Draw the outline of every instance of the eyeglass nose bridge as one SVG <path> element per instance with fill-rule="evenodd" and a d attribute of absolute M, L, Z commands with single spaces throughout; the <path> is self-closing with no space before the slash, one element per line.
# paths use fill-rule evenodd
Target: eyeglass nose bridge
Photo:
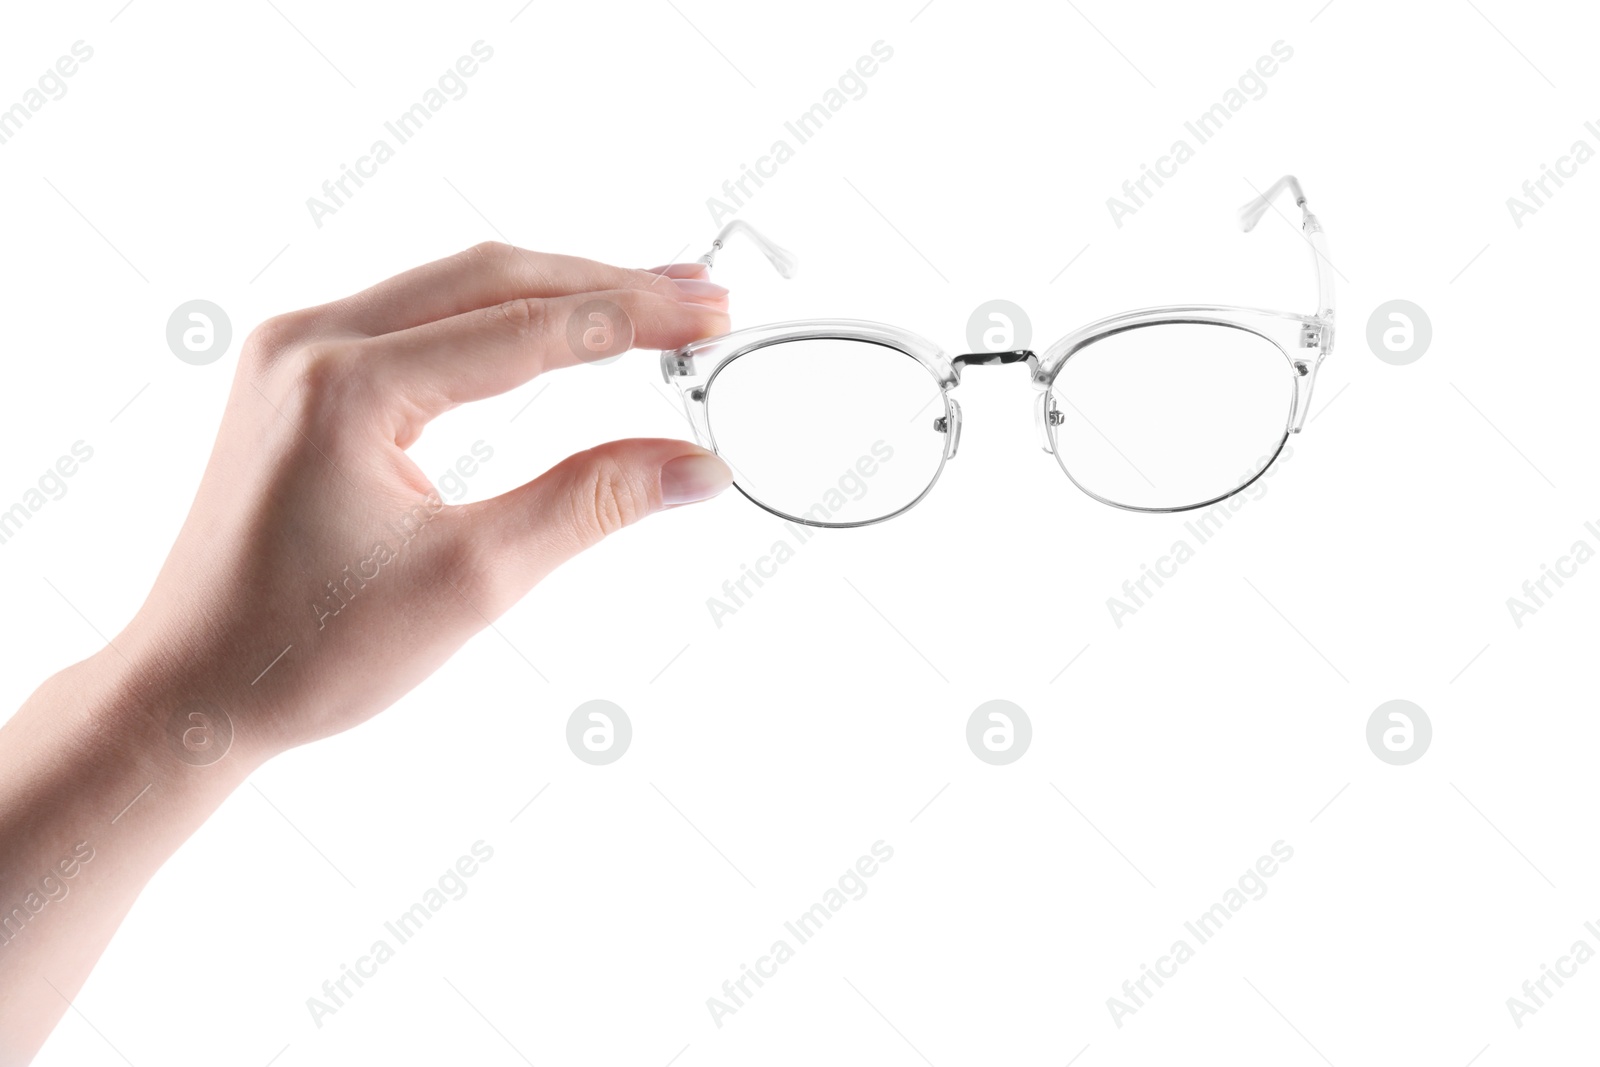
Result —
<path fill-rule="evenodd" d="M 1039 384 L 1039 359 L 1032 350 L 1018 350 L 965 353 L 954 357 L 951 362 L 959 377 L 960 369 L 967 366 L 990 366 L 1026 363 L 1035 380 Z M 1051 427 L 1062 424 L 1064 416 L 1057 406 L 1047 386 L 1041 384 L 1035 403 L 1034 415 L 1042 450 L 1048 454 L 1054 454 Z M 959 414 L 957 409 L 955 433 L 947 450 L 947 458 L 954 455 L 959 433 Z M 944 418 L 936 421 L 935 428 L 941 432 L 947 432 Z M 956 404 L 952 398 L 952 408 Z"/>
<path fill-rule="evenodd" d="M 1030 350 L 1011 350 L 968 353 L 956 356 L 950 361 L 959 374 L 961 367 L 972 366 L 1007 365 L 1025 361 L 1033 372 L 1038 372 L 1038 360 L 1036 354 Z"/>

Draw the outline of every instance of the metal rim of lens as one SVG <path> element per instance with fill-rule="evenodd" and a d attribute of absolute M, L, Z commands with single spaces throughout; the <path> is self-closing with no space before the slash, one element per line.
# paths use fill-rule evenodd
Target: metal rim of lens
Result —
<path fill-rule="evenodd" d="M 716 381 L 726 369 L 745 357 L 763 349 L 780 345 L 813 341 L 839 341 L 876 346 L 899 354 L 910 360 L 929 375 L 933 382 L 947 418 L 951 416 L 949 389 L 925 364 L 911 353 L 890 344 L 846 336 L 823 336 L 800 338 L 781 338 L 765 341 L 733 355 L 720 365 L 703 387 L 708 439 L 712 450 L 718 455 L 726 458 L 717 443 L 712 408 L 713 388 Z M 820 522 L 791 514 L 761 500 L 741 484 L 738 471 L 729 464 L 734 474 L 733 487 L 751 503 L 775 516 L 810 527 L 840 529 L 871 525 L 899 516 L 917 505 L 929 494 L 941 475 L 948 458 L 948 443 L 941 443 L 939 462 L 927 484 L 911 501 L 897 509 L 881 516 L 849 522 Z"/>
<path fill-rule="evenodd" d="M 1287 444 L 1294 412 L 1296 381 L 1292 361 L 1275 341 L 1261 333 L 1239 325 L 1185 320 L 1170 320 L 1131 325 L 1092 338 L 1079 345 L 1056 369 L 1049 382 L 1048 393 L 1054 400 L 1057 382 L 1075 356 L 1107 338 L 1131 331 L 1169 325 L 1196 325 L 1237 330 L 1262 340 L 1281 355 L 1285 362 L 1289 392 L 1288 408 L 1285 417 L 1285 427 L 1269 458 L 1252 477 L 1223 493 L 1195 503 L 1167 506 L 1143 506 L 1125 503 L 1109 498 L 1086 487 L 1071 471 L 1063 454 L 1056 425 L 1046 424 L 1052 452 L 1058 464 L 1074 486 L 1096 501 L 1126 511 L 1153 514 L 1170 514 L 1208 507 L 1234 496 L 1250 487 L 1272 467 Z"/>

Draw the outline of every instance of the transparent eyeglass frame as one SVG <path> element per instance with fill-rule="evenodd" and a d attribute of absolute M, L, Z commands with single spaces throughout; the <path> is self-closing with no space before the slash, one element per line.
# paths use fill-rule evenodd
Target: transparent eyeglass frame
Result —
<path fill-rule="evenodd" d="M 830 523 L 790 514 L 761 501 L 735 472 L 735 487 L 756 505 L 787 520 L 806 525 L 837 528 L 870 525 L 903 514 L 927 496 L 942 474 L 945 463 L 957 455 L 961 434 L 961 408 L 951 393 L 966 366 L 1027 362 L 1036 394 L 1034 415 L 1043 451 L 1054 455 L 1069 478 L 1090 497 L 1122 510 L 1151 513 L 1173 513 L 1209 507 L 1246 489 L 1270 469 L 1290 437 L 1304 427 L 1320 364 L 1333 349 L 1335 308 L 1334 277 L 1327 238 L 1295 176 L 1285 175 L 1237 211 L 1242 231 L 1251 231 L 1285 190 L 1302 212 L 1301 232 L 1311 251 L 1318 292 L 1317 312 L 1305 314 L 1227 305 L 1178 305 L 1147 308 L 1108 316 L 1078 328 L 1037 355 L 1030 351 L 966 353 L 952 357 L 925 338 L 897 327 L 865 320 L 823 319 L 784 322 L 744 329 L 661 353 L 661 370 L 666 381 L 679 389 L 698 443 L 720 454 L 709 412 L 709 399 L 717 376 L 730 362 L 771 345 L 801 340 L 836 339 L 883 345 L 918 361 L 938 383 L 945 410 L 933 427 L 947 436 L 942 457 L 927 486 L 914 500 L 889 514 L 855 522 Z M 1172 507 L 1140 507 L 1108 499 L 1077 483 L 1058 448 L 1056 428 L 1064 420 L 1055 405 L 1051 387 L 1069 360 L 1086 346 L 1126 330 L 1165 324 L 1205 324 L 1242 330 L 1269 341 L 1285 356 L 1294 387 L 1283 434 L 1269 461 L 1250 478 L 1226 492 L 1198 502 Z M 699 261 L 710 267 L 728 239 L 737 233 L 755 244 L 784 279 L 795 276 L 797 259 L 742 220 L 730 221 Z"/>

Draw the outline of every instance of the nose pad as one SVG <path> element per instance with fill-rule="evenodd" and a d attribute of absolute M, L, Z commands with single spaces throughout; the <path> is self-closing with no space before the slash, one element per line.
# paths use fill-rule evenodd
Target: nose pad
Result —
<path fill-rule="evenodd" d="M 947 398 L 948 415 L 935 418 L 933 426 L 936 431 L 947 435 L 945 454 L 947 460 L 956 456 L 960 441 L 962 421 L 959 403 L 953 398 Z"/>
<path fill-rule="evenodd" d="M 1042 390 L 1038 395 L 1035 403 L 1034 418 L 1040 437 L 1042 450 L 1050 454 L 1054 454 L 1050 430 L 1051 426 L 1060 425 L 1064 420 L 1062 413 L 1058 409 L 1053 398 L 1048 390 Z"/>
<path fill-rule="evenodd" d="M 1308 414 L 1315 383 L 1317 364 L 1306 360 L 1297 360 L 1292 363 L 1297 376 L 1294 381 L 1295 403 L 1290 422 L 1290 431 L 1297 434 L 1301 432 Z"/>

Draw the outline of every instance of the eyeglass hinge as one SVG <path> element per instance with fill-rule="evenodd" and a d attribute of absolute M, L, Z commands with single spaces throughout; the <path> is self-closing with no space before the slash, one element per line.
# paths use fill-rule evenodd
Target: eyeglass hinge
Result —
<path fill-rule="evenodd" d="M 687 356 L 679 355 L 671 355 L 664 361 L 668 376 L 693 376 L 693 371 L 691 361 Z"/>
<path fill-rule="evenodd" d="M 1305 348 L 1319 348 L 1322 341 L 1322 333 L 1321 326 L 1307 324 L 1302 327 L 1300 338 L 1300 347 Z"/>

